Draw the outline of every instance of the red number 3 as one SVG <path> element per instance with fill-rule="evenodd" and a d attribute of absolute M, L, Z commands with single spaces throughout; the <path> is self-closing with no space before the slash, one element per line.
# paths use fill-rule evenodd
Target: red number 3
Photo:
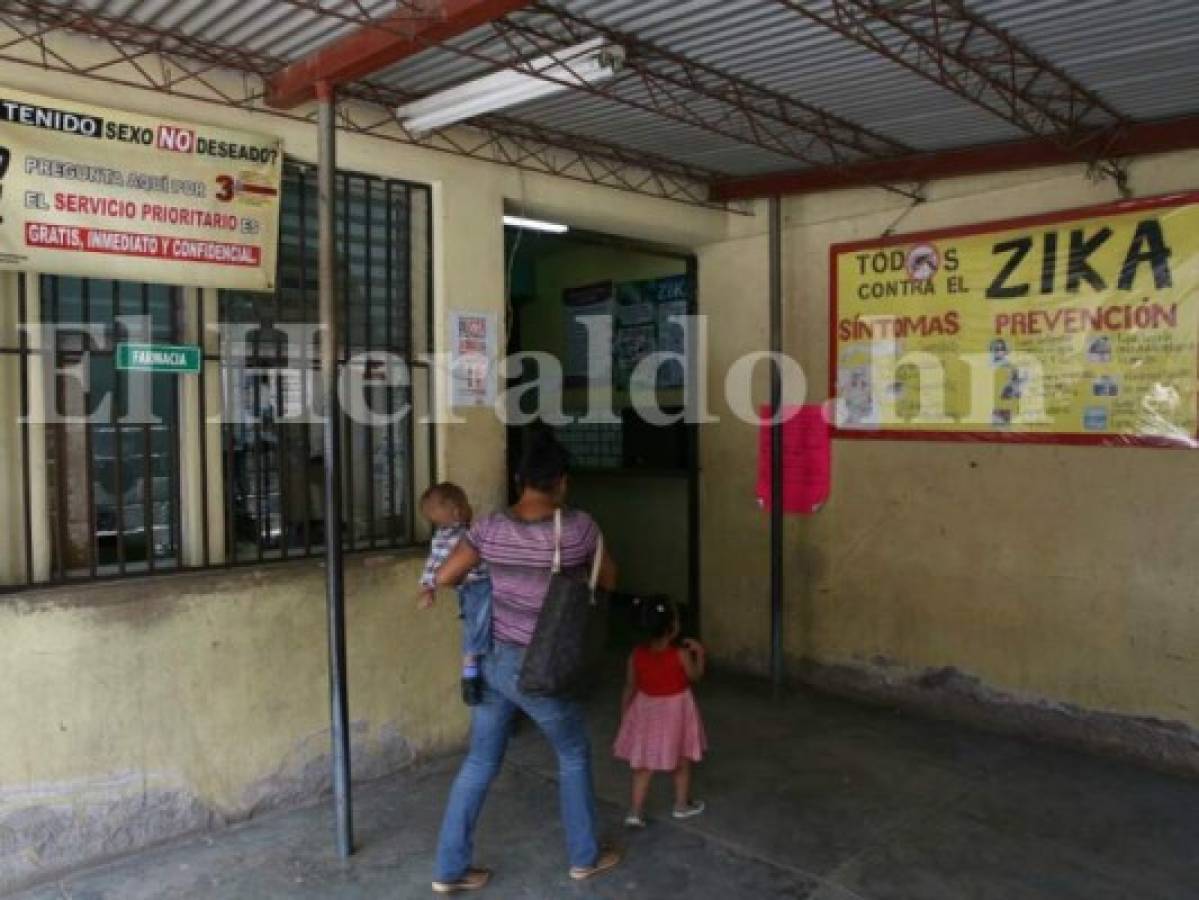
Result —
<path fill-rule="evenodd" d="M 220 188 L 216 196 L 216 200 L 220 202 L 229 202 L 233 199 L 235 182 L 234 179 L 226 175 L 222 175 L 217 177 L 216 181 Z"/>

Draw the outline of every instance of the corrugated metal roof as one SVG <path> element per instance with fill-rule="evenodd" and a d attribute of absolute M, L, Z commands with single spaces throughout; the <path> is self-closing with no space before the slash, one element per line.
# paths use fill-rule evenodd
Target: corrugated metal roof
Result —
<path fill-rule="evenodd" d="M 78 9 L 134 23 L 142 27 L 176 31 L 195 39 L 254 55 L 283 59 L 298 58 L 356 27 L 353 20 L 359 7 L 370 16 L 381 16 L 395 10 L 395 0 L 366 0 L 321 2 L 323 13 L 282 0 L 75 0 L 50 0 L 51 4 L 72 9 Z"/>
<path fill-rule="evenodd" d="M 1016 126 L 897 64 L 774 2 L 753 0 L 563 0 L 563 9 L 824 109 L 922 151 L 1007 141 L 1026 136 Z M 967 5 L 1095 92 L 1129 119 L 1146 120 L 1199 111 L 1199 10 L 1194 0 L 975 0 Z M 793 160 L 709 135 L 702 139 L 693 130 L 670 122 L 648 125 L 643 114 L 616 104 L 576 96 L 536 102 L 514 110 L 512 115 L 637 145 L 649 139 L 657 152 L 709 163 L 734 174 L 771 169 Z M 474 76 L 482 66 L 444 49 L 423 54 L 384 73 L 389 83 L 421 94 Z M 828 9 L 828 0 L 815 0 L 805 5 L 819 12 Z"/>
<path fill-rule="evenodd" d="M 918 151 L 1010 141 L 1025 135 L 1018 127 L 773 0 L 556 0 L 561 9 L 841 117 Z M 1194 0 L 968 0 L 967 5 L 1090 90 L 1129 120 L 1149 120 L 1199 112 L 1199 4 Z M 646 111 L 652 100 L 636 77 L 624 74 L 611 84 L 611 99 L 573 92 L 505 111 L 507 116 L 739 176 L 831 162 L 828 152 L 817 147 L 791 154 L 745 142 L 746 126 L 720 101 L 692 94 L 687 101 L 688 114 L 720 121 L 723 134 Z M 274 60 L 295 59 L 351 30 L 356 15 L 382 16 L 396 9 L 395 0 L 321 0 L 318 5 L 282 0 L 52 0 L 62 6 L 96 12 Z M 490 33 L 486 27 L 394 66 L 371 79 L 409 95 L 421 95 L 490 70 L 490 65 L 464 52 Z M 803 5 L 818 14 L 827 11 L 831 0 L 810 0 Z M 538 13 L 517 13 L 518 22 Z M 903 38 L 886 38 L 895 47 Z"/>
<path fill-rule="evenodd" d="M 990 18 L 1013 33 L 1021 42 L 1103 97 L 1131 120 L 1153 120 L 1199 111 L 1199 4 L 1192 0 L 1108 0 L 1029 2 L 1025 0 L 989 0 L 978 7 Z"/>

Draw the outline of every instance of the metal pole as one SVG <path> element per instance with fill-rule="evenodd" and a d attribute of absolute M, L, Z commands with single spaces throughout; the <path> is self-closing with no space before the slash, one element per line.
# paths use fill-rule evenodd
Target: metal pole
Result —
<path fill-rule="evenodd" d="M 353 838 L 350 769 L 342 535 L 341 472 L 341 418 L 337 388 L 338 323 L 336 305 L 335 97 L 332 87 L 323 82 L 318 87 L 318 160 L 319 308 L 322 331 L 321 386 L 326 412 L 324 432 L 325 544 L 331 714 L 332 772 L 337 849 L 339 856 L 346 858 L 353 853 Z"/>
<path fill-rule="evenodd" d="M 783 610 L 783 532 L 782 463 L 783 438 L 780 412 L 782 401 L 781 365 L 778 361 L 782 352 L 781 230 L 781 200 L 777 195 L 769 199 L 769 328 L 770 348 L 773 359 L 770 378 L 771 444 L 770 568 L 771 580 L 771 679 L 776 694 L 781 690 L 784 677 L 784 655 L 782 622 Z"/>

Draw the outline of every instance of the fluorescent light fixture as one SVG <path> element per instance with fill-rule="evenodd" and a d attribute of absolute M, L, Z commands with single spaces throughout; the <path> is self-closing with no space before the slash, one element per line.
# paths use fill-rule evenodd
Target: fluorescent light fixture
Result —
<path fill-rule="evenodd" d="M 505 215 L 502 220 L 506 226 L 522 229 L 557 234 L 563 234 L 569 231 L 568 226 L 564 224 L 510 215 Z"/>
<path fill-rule="evenodd" d="M 574 85 L 586 86 L 614 77 L 624 63 L 623 47 L 607 43 L 604 38 L 597 38 L 547 56 L 520 63 L 511 68 L 464 83 L 399 107 L 395 112 L 406 129 L 416 134 L 422 134 L 484 114 L 567 91 Z"/>

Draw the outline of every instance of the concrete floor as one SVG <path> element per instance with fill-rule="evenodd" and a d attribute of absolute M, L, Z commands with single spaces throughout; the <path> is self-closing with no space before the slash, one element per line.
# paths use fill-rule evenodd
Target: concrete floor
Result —
<path fill-rule="evenodd" d="M 498 872 L 486 896 L 498 898 L 630 897 L 659 898 L 940 898 L 955 900 L 1199 898 L 1199 784 L 1065 751 L 806 694 L 772 703 L 754 683 L 715 677 L 699 693 L 713 747 L 697 779 L 697 795 L 709 801 L 708 814 L 682 824 L 663 817 L 669 803 L 667 783 L 656 786 L 649 829 L 629 836 L 620 832 L 628 775 L 607 753 L 616 725 L 613 695 L 598 697 L 592 725 L 603 828 L 628 848 L 627 864 L 583 887 L 566 878 L 551 754 L 531 727 L 519 734 L 484 812 L 477 859 Z M 357 855 L 346 864 L 333 857 L 328 804 L 289 812 L 147 852 L 19 894 L 20 900 L 139 900 L 143 898 L 402 898 L 427 896 L 436 828 L 457 760 L 449 758 L 356 789 Z"/>

